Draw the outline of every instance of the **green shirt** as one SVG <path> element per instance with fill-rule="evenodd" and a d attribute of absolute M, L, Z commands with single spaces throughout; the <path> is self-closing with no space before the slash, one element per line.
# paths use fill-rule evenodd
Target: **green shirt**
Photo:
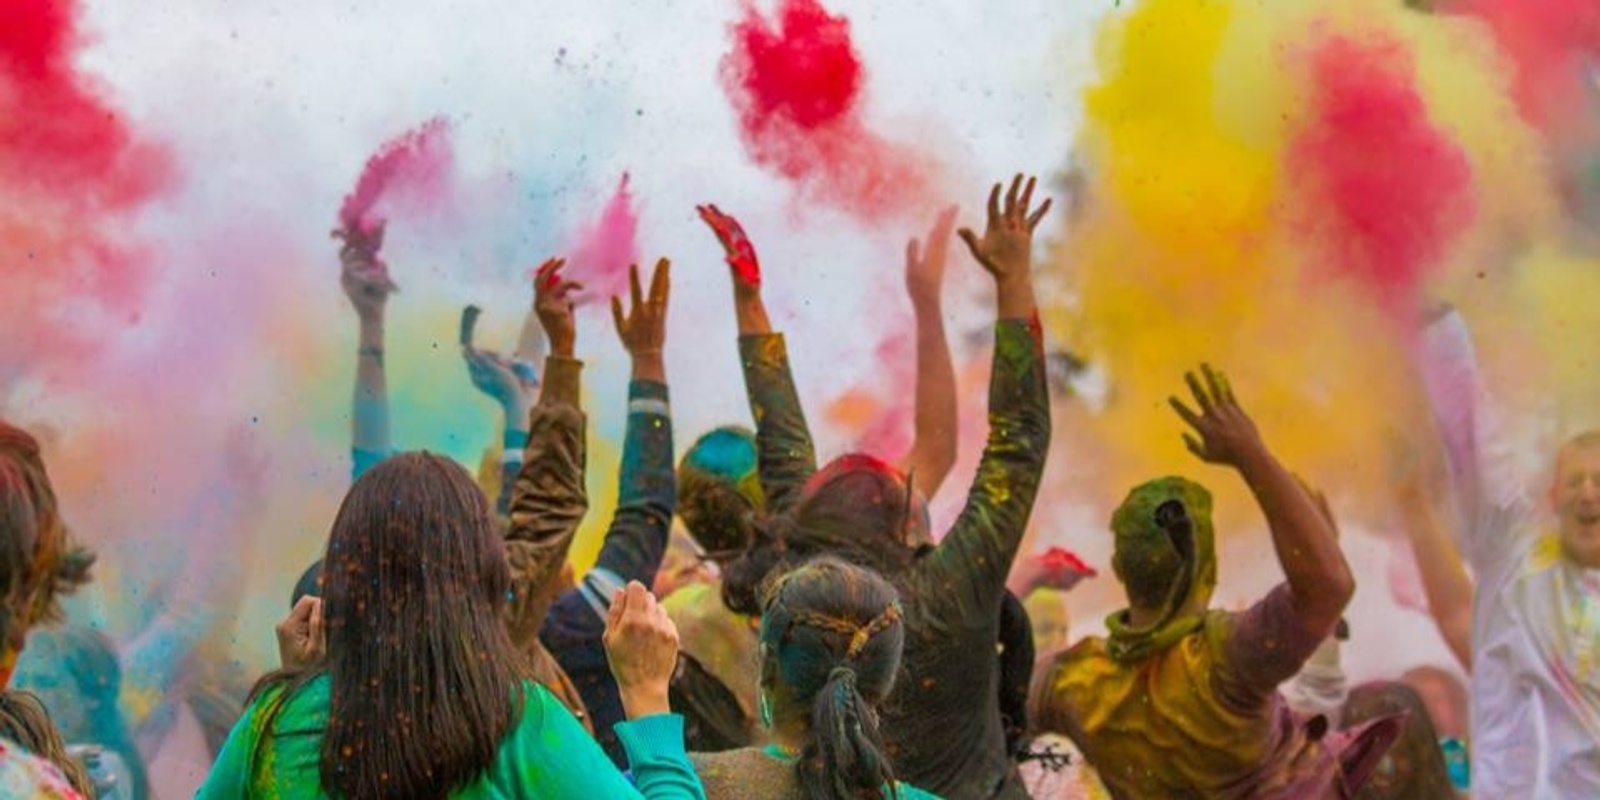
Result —
<path fill-rule="evenodd" d="M 480 777 L 448 795 L 453 800 L 498 800 L 516 798 L 693 798 L 703 800 L 705 796 L 684 749 L 681 716 L 657 715 L 615 725 L 616 732 L 628 756 L 637 786 L 621 774 L 575 718 L 544 687 L 529 681 L 524 684 L 525 704 L 519 724 L 506 736 L 494 760 Z M 330 796 L 321 787 L 319 761 L 329 704 L 330 682 L 325 674 L 310 681 L 283 704 L 269 732 L 263 730 L 269 710 L 283 690 L 264 691 L 232 730 L 196 800 L 231 798 L 262 798 L 270 800 L 324 800 Z M 261 744 L 252 769 L 251 758 Z"/>

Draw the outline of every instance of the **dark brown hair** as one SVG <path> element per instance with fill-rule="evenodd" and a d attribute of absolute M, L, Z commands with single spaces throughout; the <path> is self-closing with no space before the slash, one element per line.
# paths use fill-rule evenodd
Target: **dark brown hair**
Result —
<path fill-rule="evenodd" d="M 789 514 L 757 518 L 754 541 L 745 555 L 724 568 L 723 599 L 729 609 L 751 615 L 757 614 L 763 585 L 794 565 L 816 555 L 833 555 L 892 579 L 911 565 L 919 552 L 909 543 L 914 532 L 927 527 L 926 502 L 914 492 L 907 478 L 891 465 L 865 454 L 850 454 L 837 458 L 808 480 L 800 500 Z"/>
<path fill-rule="evenodd" d="M 502 540 L 484 495 L 461 465 L 429 453 L 407 453 L 389 458 L 363 475 L 348 492 L 332 528 L 323 568 L 323 599 L 328 641 L 326 662 L 305 674 L 270 676 L 263 684 L 289 682 L 289 693 L 323 671 L 331 678 L 329 720 L 321 751 L 321 784 L 332 796 L 348 798 L 439 798 L 480 776 L 495 758 L 501 743 L 519 720 L 526 664 L 511 642 L 501 615 L 511 583 Z"/>

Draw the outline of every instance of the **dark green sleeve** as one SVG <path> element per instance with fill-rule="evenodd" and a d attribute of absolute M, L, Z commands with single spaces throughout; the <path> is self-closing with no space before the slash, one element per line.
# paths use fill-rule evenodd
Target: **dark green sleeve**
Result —
<path fill-rule="evenodd" d="M 782 333 L 740 336 L 739 345 L 748 399 L 756 426 L 760 481 L 769 512 L 780 513 L 789 510 L 797 501 L 806 482 L 817 470 L 816 454 L 793 378 Z"/>
<path fill-rule="evenodd" d="M 989 437 L 964 509 L 946 537 L 924 561 L 939 585 L 946 586 L 952 599 L 975 613 L 992 617 L 1020 544 L 1039 488 L 1051 434 L 1050 411 L 1041 336 L 1037 323 L 1006 319 L 996 324 L 996 337 L 989 397 Z"/>

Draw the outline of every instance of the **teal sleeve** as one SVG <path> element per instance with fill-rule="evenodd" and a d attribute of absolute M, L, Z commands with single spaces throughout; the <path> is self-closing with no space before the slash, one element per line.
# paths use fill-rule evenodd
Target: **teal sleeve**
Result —
<path fill-rule="evenodd" d="M 230 732 L 204 782 L 196 792 L 195 800 L 241 800 L 247 796 L 249 760 L 258 738 L 256 718 L 260 700 L 243 714 Z"/>
<path fill-rule="evenodd" d="M 577 720 L 542 686 L 530 685 L 523 718 L 516 731 L 514 746 L 502 748 L 496 771 L 505 777 L 511 796 L 560 798 L 579 797 L 607 800 L 614 798 L 695 798 L 703 800 L 704 793 L 684 750 L 681 718 L 670 716 L 669 728 L 647 725 L 641 734 L 634 723 L 621 723 L 615 728 L 639 775 L 638 789 L 621 773 Z M 677 742 L 671 742 L 672 724 L 676 726 Z"/>
<path fill-rule="evenodd" d="M 619 723 L 613 728 L 625 751 L 639 791 L 647 798 L 694 798 L 704 800 L 704 791 L 685 750 L 683 718 L 675 714 L 661 714 Z"/>

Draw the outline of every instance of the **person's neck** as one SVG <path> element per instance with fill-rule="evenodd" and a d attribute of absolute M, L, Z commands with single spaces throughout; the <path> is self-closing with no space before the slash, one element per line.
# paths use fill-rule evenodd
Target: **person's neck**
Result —
<path fill-rule="evenodd" d="M 788 756 L 798 757 L 810 738 L 809 728 L 801 724 L 777 725 L 770 730 L 768 738 L 770 746 Z"/>
<path fill-rule="evenodd" d="M 1162 614 L 1160 610 L 1141 608 L 1130 608 L 1126 611 L 1129 626 L 1135 629 L 1145 629 L 1153 626 L 1160 621 Z"/>

